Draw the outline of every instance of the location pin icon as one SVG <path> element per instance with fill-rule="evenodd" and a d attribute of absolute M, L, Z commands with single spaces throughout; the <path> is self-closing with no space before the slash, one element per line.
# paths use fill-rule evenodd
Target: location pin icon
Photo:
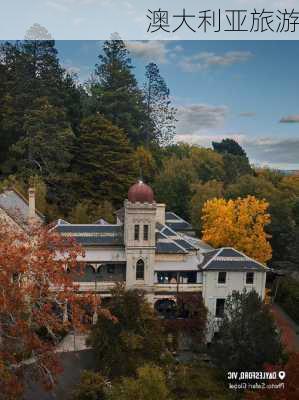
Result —
<path fill-rule="evenodd" d="M 285 371 L 279 371 L 278 375 L 281 380 L 283 380 L 284 379 L 286 375 Z"/>

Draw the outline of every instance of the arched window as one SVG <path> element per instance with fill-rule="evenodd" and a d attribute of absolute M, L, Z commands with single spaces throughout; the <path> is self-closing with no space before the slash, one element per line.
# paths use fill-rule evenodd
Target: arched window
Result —
<path fill-rule="evenodd" d="M 136 280 L 144 280 L 144 261 L 141 259 L 137 261 L 136 266 Z"/>

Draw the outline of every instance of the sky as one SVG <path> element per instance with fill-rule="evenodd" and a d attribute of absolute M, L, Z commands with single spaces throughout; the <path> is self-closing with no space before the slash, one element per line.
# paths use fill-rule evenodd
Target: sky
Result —
<path fill-rule="evenodd" d="M 154 39 L 200 39 L 201 35 L 186 29 L 181 29 L 173 32 L 172 25 L 177 23 L 178 19 L 173 17 L 182 14 L 184 7 L 187 15 L 194 15 L 193 23 L 197 26 L 198 12 L 205 10 L 246 9 L 249 13 L 245 22 L 249 21 L 250 13 L 256 9 L 259 13 L 263 10 L 276 13 L 277 10 L 299 10 L 299 0 L 190 0 L 186 1 L 182 0 L 10 0 L 1 2 L 1 9 L 0 38 L 13 40 L 22 38 L 27 29 L 35 23 L 45 26 L 55 39 L 78 39 L 82 40 L 93 39 L 107 39 L 113 31 L 117 31 L 124 39 L 129 40 Z M 288 38 L 299 39 L 299 25 L 296 32 L 277 34 L 270 31 L 259 34 L 251 32 L 242 34 L 221 31 L 215 35 L 206 33 L 205 38 L 217 36 L 218 41 L 221 37 L 226 39 L 242 37 L 251 39 L 266 38 Z M 147 32 L 149 10 L 154 11 L 160 9 L 169 12 L 169 21 L 172 33 L 164 33 L 160 30 L 153 35 Z M 225 14 L 221 13 L 223 24 L 226 20 Z M 278 22 L 275 15 L 274 20 Z"/>
<path fill-rule="evenodd" d="M 228 137 L 237 140 L 243 147 L 254 165 L 283 169 L 299 169 L 299 76 L 298 72 L 299 58 L 299 43 L 295 41 L 128 41 L 127 46 L 130 51 L 135 74 L 141 86 L 144 80 L 144 69 L 147 62 L 155 61 L 170 90 L 172 102 L 177 109 L 177 123 L 175 140 L 211 147 L 212 141 L 218 141 Z M 87 80 L 92 72 L 103 42 L 97 41 L 56 41 L 61 63 L 68 69 L 78 75 L 78 81 L 83 82 Z"/>

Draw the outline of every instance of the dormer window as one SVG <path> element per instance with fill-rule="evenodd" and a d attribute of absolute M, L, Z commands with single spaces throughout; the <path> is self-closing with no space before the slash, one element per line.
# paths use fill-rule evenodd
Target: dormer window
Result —
<path fill-rule="evenodd" d="M 136 266 L 136 280 L 144 280 L 144 261 L 141 259 L 137 261 Z"/>
<path fill-rule="evenodd" d="M 137 241 L 139 240 L 140 226 L 138 225 L 134 225 L 134 240 Z"/>
<path fill-rule="evenodd" d="M 143 237 L 144 241 L 148 241 L 149 237 L 149 225 L 144 225 L 143 230 Z"/>

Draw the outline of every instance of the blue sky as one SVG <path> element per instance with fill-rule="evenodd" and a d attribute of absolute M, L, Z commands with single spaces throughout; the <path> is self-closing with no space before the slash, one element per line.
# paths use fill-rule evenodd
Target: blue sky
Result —
<path fill-rule="evenodd" d="M 295 41 L 146 41 L 132 41 L 127 43 L 138 80 L 142 85 L 144 74 L 144 66 L 151 61 L 156 62 L 170 89 L 173 102 L 178 110 L 178 119 L 176 140 L 207 146 L 211 146 L 211 141 L 229 137 L 236 139 L 246 150 L 252 163 L 285 169 L 299 169 L 299 76 L 298 72 L 299 58 L 299 43 Z M 100 41 L 57 41 L 60 58 L 64 66 L 77 73 L 80 81 L 86 81 L 92 72 L 102 45 Z"/>

